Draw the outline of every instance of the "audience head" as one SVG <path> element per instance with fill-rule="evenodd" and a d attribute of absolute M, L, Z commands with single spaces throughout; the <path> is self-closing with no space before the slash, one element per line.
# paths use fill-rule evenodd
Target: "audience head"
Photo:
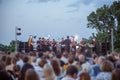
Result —
<path fill-rule="evenodd" d="M 53 80 L 55 76 L 55 74 L 52 67 L 48 64 L 45 64 L 43 68 L 43 76 L 45 79 L 46 80 Z"/>
<path fill-rule="evenodd" d="M 66 73 L 66 75 L 71 76 L 73 78 L 77 78 L 78 69 L 74 66 L 73 67 L 72 65 L 68 67 Z"/>
<path fill-rule="evenodd" d="M 91 69 L 91 65 L 87 62 L 85 64 L 84 62 L 81 66 L 82 68 L 82 72 L 90 73 Z"/>
<path fill-rule="evenodd" d="M 5 61 L 6 65 L 7 67 L 7 65 L 11 65 L 11 58 L 8 56 L 7 56 Z"/>
<path fill-rule="evenodd" d="M 38 75 L 35 71 L 34 69 L 28 69 L 25 74 L 25 80 L 40 80 Z"/>
<path fill-rule="evenodd" d="M 43 59 L 39 60 L 38 65 L 39 67 L 43 68 L 46 63 L 47 63 L 46 59 L 41 58 Z"/>
<path fill-rule="evenodd" d="M 114 67 L 113 63 L 107 60 L 103 61 L 103 63 L 101 65 L 101 70 L 104 72 L 113 72 L 111 71 L 115 68 Z"/>
<path fill-rule="evenodd" d="M 120 69 L 116 69 L 112 71 L 111 80 L 120 80 Z"/>
<path fill-rule="evenodd" d="M 78 56 L 78 57 L 80 64 L 80 65 L 84 63 L 85 61 L 85 56 L 81 54 Z"/>
<path fill-rule="evenodd" d="M 29 61 L 29 57 L 26 55 L 24 55 L 23 60 L 24 63 L 28 63 Z"/>
<path fill-rule="evenodd" d="M 97 59 L 97 64 L 102 64 L 105 59 L 105 57 L 103 56 L 99 56 L 98 61 Z"/>
<path fill-rule="evenodd" d="M 59 76 L 60 74 L 60 65 L 58 61 L 57 60 L 53 60 L 52 59 L 51 64 L 53 68 L 53 70 L 56 76 Z"/>
<path fill-rule="evenodd" d="M 21 70 L 21 75 L 20 80 L 24 80 L 26 71 L 29 69 L 34 69 L 32 65 L 28 63 L 25 63 Z"/>
<path fill-rule="evenodd" d="M 86 73 L 85 72 L 81 73 L 79 80 L 91 80 L 91 78 L 89 74 L 90 73 Z"/>

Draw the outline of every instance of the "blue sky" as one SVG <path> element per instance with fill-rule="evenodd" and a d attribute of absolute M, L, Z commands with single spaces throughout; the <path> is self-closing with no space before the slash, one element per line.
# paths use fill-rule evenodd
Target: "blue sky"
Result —
<path fill-rule="evenodd" d="M 51 39 L 54 38 L 58 40 L 58 38 L 65 37 L 68 35 L 70 36 L 75 35 L 79 35 L 79 39 L 77 40 L 81 40 L 82 37 L 87 38 L 92 35 L 95 31 L 96 30 L 86 28 L 87 26 L 87 17 L 91 12 L 104 5 L 105 4 L 110 5 L 114 0 L 0 0 L 0 43 L 7 44 L 9 44 L 10 41 L 15 39 L 15 27 L 17 26 L 23 29 L 22 30 L 21 33 L 23 34 L 17 38 L 22 41 L 27 41 L 30 34 L 31 35 L 37 35 L 37 39 L 39 37 L 45 37 L 48 35 L 52 36 L 51 37 Z"/>

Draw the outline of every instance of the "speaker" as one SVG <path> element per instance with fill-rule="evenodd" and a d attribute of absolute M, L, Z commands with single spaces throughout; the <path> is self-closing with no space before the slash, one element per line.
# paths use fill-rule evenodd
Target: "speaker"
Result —
<path fill-rule="evenodd" d="M 28 42 L 21 42 L 21 40 L 18 44 L 18 51 L 20 52 L 24 52 L 22 51 L 26 52 L 29 52 Z"/>
<path fill-rule="evenodd" d="M 108 50 L 110 50 L 110 42 L 104 42 L 103 44 L 102 42 L 101 48 L 103 49 L 101 50 L 104 55 L 105 55 Z"/>

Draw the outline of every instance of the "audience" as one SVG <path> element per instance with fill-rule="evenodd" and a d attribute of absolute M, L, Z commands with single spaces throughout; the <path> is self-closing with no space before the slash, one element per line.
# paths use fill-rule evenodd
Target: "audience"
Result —
<path fill-rule="evenodd" d="M 52 51 L 47 51 L 45 52 L 35 52 L 23 53 L 12 53 L 6 54 L 0 53 L 0 80 L 120 80 L 120 56 L 119 52 L 116 56 L 116 52 L 115 54 L 108 52 L 106 56 L 99 56 L 96 54 L 92 55 L 92 57 L 87 57 L 83 54 L 79 54 L 78 52 L 73 54 L 65 51 L 66 52 L 60 53 L 56 53 Z M 77 53 L 77 57 L 76 55 Z"/>

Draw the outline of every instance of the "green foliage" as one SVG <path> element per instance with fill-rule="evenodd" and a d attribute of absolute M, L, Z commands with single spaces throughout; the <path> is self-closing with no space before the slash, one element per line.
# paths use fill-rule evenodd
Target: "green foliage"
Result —
<path fill-rule="evenodd" d="M 11 41 L 10 45 L 6 45 L 0 44 L 0 51 L 9 52 L 7 51 L 14 52 L 15 50 L 15 41 Z"/>
<path fill-rule="evenodd" d="M 104 5 L 103 7 L 97 9 L 96 12 L 93 12 L 87 17 L 88 21 L 88 25 L 87 23 L 89 29 L 90 28 L 94 28 L 98 31 L 102 32 L 106 32 L 112 28 L 114 27 L 114 18 L 115 17 L 111 16 L 110 10 L 108 6 Z"/>
<path fill-rule="evenodd" d="M 119 46 L 120 40 L 120 1 L 114 1 L 112 5 L 109 6 L 105 5 L 103 7 L 99 8 L 94 12 L 91 13 L 87 18 L 88 22 L 87 26 L 89 27 L 87 28 L 93 28 L 97 30 L 97 32 L 96 36 L 95 36 L 98 42 L 105 42 L 110 41 L 110 33 L 108 33 L 108 31 L 110 32 L 112 27 L 114 31 L 114 38 L 115 42 L 114 40 L 115 49 L 120 50 L 120 44 Z"/>

